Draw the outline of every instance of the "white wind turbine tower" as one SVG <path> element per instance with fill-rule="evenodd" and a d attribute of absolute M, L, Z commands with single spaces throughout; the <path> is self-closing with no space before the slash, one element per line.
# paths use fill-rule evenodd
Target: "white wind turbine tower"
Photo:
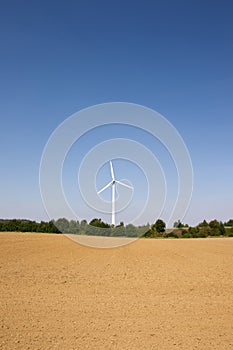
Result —
<path fill-rule="evenodd" d="M 97 193 L 99 194 L 107 189 L 107 188 L 112 187 L 112 221 L 112 225 L 116 226 L 115 225 L 115 206 L 116 188 L 116 184 L 119 184 L 130 189 L 133 189 L 133 187 L 126 184 L 120 181 L 115 179 L 115 175 L 114 173 L 112 161 L 110 161 L 110 167 L 112 180 L 105 186 L 100 190 Z"/>

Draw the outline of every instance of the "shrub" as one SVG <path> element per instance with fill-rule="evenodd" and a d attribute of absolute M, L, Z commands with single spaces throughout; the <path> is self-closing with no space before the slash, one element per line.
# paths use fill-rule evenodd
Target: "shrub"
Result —
<path fill-rule="evenodd" d="M 186 232 L 182 235 L 182 238 L 191 238 L 191 237 L 190 233 Z"/>
<path fill-rule="evenodd" d="M 165 237 L 170 238 L 179 238 L 179 237 L 176 233 L 172 231 L 172 232 L 166 234 Z"/>

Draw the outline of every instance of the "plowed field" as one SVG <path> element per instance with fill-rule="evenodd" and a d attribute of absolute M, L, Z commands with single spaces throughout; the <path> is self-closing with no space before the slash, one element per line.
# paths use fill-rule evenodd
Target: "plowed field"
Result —
<path fill-rule="evenodd" d="M 154 239 L 141 239 L 131 244 L 119 248 L 105 249 L 90 248 L 77 244 L 63 235 L 24 233 L 0 233 L 0 349 L 44 350 L 51 349 L 67 350 L 78 349 L 102 350 L 107 349 L 163 350 L 216 349 L 233 349 L 233 239 L 228 238 L 204 239 Z"/>

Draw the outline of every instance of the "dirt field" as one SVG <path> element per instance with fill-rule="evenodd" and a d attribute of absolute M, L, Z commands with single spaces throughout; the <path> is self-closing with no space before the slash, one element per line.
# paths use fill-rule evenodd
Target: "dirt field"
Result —
<path fill-rule="evenodd" d="M 0 349 L 46 350 L 51 349 L 67 350 L 76 349 L 135 349 L 139 350 L 158 349 L 204 349 L 233 349 L 233 239 L 155 240 L 142 239 L 123 247 L 111 249 L 96 249 L 82 246 L 61 235 L 0 233 Z"/>

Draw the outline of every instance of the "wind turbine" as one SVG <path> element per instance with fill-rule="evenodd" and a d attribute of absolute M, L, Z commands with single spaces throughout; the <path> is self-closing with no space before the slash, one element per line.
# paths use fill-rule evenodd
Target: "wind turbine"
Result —
<path fill-rule="evenodd" d="M 110 168 L 112 180 L 105 186 L 100 190 L 96 193 L 99 194 L 106 190 L 107 188 L 112 187 L 112 225 L 116 226 L 115 225 L 115 206 L 116 188 L 116 184 L 118 184 L 130 189 L 133 189 L 133 187 L 126 184 L 120 181 L 115 179 L 115 175 L 114 173 L 112 161 L 110 161 Z"/>

